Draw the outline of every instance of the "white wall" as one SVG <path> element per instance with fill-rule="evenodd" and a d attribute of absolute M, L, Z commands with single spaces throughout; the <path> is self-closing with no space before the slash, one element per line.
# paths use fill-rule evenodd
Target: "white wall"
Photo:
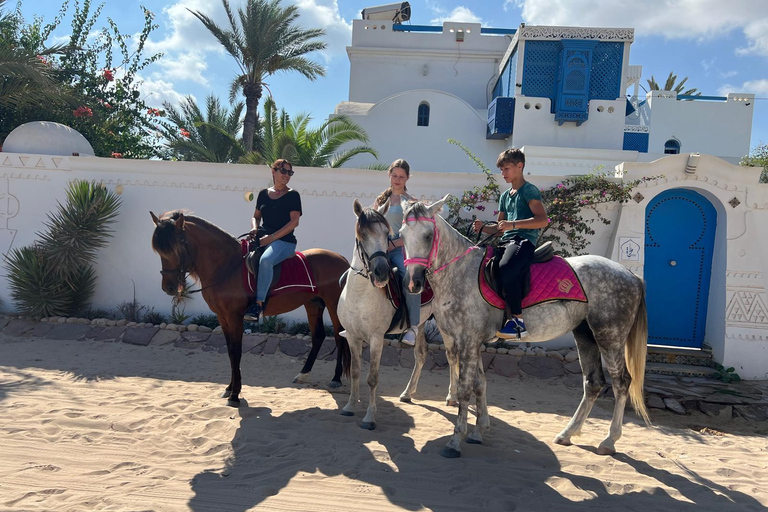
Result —
<path fill-rule="evenodd" d="M 677 101 L 677 93 L 669 91 L 652 91 L 647 95 L 650 120 L 650 128 L 648 152 L 653 153 L 663 153 L 665 141 L 676 138 L 681 144 L 680 153 L 700 152 L 721 157 L 732 163 L 738 163 L 739 159 L 748 154 L 750 141 L 755 98 L 754 94 L 729 94 L 726 101 Z"/>
<path fill-rule="evenodd" d="M 394 94 L 411 89 L 439 89 L 459 97 L 477 109 L 485 109 L 490 99 L 487 94 L 489 80 L 496 74 L 498 63 L 508 46 L 510 38 L 498 35 L 481 35 L 481 24 L 445 22 L 441 33 L 407 32 L 392 32 L 390 22 L 381 21 L 353 20 L 352 46 L 347 49 L 350 62 L 350 76 L 349 101 L 374 103 Z M 464 42 L 456 42 L 456 32 L 460 27 L 464 32 Z"/>
<path fill-rule="evenodd" d="M 427 90 L 414 90 L 397 94 L 369 107 L 366 115 L 350 115 L 350 118 L 365 129 L 379 155 L 379 161 L 388 164 L 398 158 L 405 158 L 413 171 L 474 172 L 476 167 L 460 148 L 447 142 L 451 138 L 462 143 L 491 168 L 495 169 L 496 158 L 507 146 L 505 140 L 487 140 L 485 137 L 487 110 L 477 110 L 459 98 L 443 91 Z M 429 126 L 417 126 L 417 109 L 421 102 L 427 102 L 430 107 Z M 350 160 L 345 166 L 352 168 L 366 166 L 374 160 L 368 155 L 360 155 Z M 345 104 L 347 110 L 337 109 L 337 112 L 350 112 L 349 104 Z"/>

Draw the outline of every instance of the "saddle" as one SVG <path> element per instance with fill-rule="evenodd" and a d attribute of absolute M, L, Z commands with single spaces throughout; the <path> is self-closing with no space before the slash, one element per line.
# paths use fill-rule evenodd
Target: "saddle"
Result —
<path fill-rule="evenodd" d="M 314 277 L 304 254 L 297 251 L 293 256 L 285 260 L 275 267 L 274 272 L 267 299 L 291 291 L 298 291 L 302 289 L 312 292 L 316 292 L 317 288 Z M 253 296 L 256 290 L 259 260 L 265 249 L 258 246 L 258 242 L 253 242 L 241 240 L 241 252 L 243 256 L 243 270 L 242 274 L 243 286 L 246 292 Z"/>
<path fill-rule="evenodd" d="M 567 261 L 560 257 L 555 255 L 551 242 L 546 242 L 535 250 L 532 263 L 523 280 L 523 296 L 522 307 L 525 308 L 552 300 L 571 300 L 583 302 L 588 302 L 580 282 Z M 486 302 L 499 309 L 507 309 L 498 277 L 498 267 L 503 251 L 488 246 L 485 256 L 482 261 L 478 279 L 481 293 Z"/>

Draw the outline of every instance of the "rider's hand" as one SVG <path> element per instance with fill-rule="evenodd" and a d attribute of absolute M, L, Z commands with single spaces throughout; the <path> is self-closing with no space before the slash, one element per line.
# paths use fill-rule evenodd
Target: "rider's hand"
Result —
<path fill-rule="evenodd" d="M 483 227 L 483 222 L 480 220 L 478 219 L 473 222 L 473 229 L 474 231 L 479 233 Z"/>
<path fill-rule="evenodd" d="M 260 247 L 263 247 L 269 245 L 273 239 L 272 235 L 264 235 L 259 239 L 259 243 Z"/>
<path fill-rule="evenodd" d="M 257 240 L 257 238 L 258 228 L 253 228 L 248 234 L 248 238 L 253 241 Z"/>

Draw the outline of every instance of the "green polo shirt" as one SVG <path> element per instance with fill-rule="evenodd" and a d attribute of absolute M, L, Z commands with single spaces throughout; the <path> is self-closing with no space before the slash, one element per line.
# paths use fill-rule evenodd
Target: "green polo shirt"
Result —
<path fill-rule="evenodd" d="M 504 214 L 506 220 L 513 221 L 529 219 L 534 216 L 529 206 L 529 201 L 534 200 L 541 201 L 541 194 L 538 188 L 532 184 L 526 181 L 523 186 L 512 194 L 509 189 L 503 192 L 500 198 L 499 207 L 499 211 Z M 530 240 L 535 246 L 541 229 L 519 229 L 509 230 L 505 231 L 502 237 L 502 241 L 509 241 L 516 235 Z"/>

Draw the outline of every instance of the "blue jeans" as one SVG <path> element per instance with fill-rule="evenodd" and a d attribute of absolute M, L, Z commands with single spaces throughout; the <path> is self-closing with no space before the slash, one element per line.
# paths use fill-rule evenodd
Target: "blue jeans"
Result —
<path fill-rule="evenodd" d="M 400 275 L 403 281 L 403 291 L 405 296 L 405 300 L 408 311 L 408 315 L 411 326 L 415 328 L 420 322 L 421 295 L 408 292 L 406 277 L 406 271 L 404 263 L 404 255 L 402 246 L 387 253 L 388 259 L 392 265 L 397 267 Z"/>
<path fill-rule="evenodd" d="M 259 261 L 257 284 L 256 300 L 262 302 L 266 299 L 274 274 L 274 267 L 295 254 L 296 244 L 289 243 L 281 240 L 276 240 L 267 246 Z"/>

